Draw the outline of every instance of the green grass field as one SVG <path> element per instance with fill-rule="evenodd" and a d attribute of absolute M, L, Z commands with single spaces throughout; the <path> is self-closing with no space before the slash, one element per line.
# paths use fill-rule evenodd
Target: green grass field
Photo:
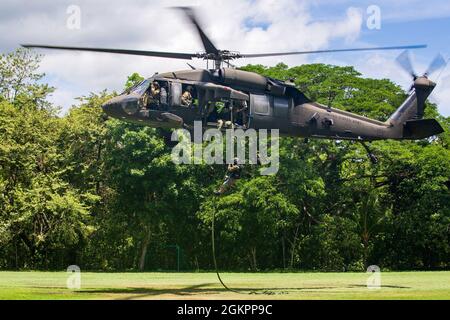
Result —
<path fill-rule="evenodd" d="M 366 285 L 368 275 L 364 273 L 223 273 L 222 278 L 230 288 L 246 290 L 251 287 L 260 294 L 236 293 L 226 291 L 219 283 L 214 273 L 93 273 L 89 272 L 81 273 L 81 287 L 78 291 L 66 289 L 67 273 L 63 272 L 0 272 L 0 299 L 450 299 L 450 271 L 445 272 L 391 272 L 381 273 L 381 289 L 368 289 Z M 269 295 L 263 294 L 265 290 L 269 290 Z"/>

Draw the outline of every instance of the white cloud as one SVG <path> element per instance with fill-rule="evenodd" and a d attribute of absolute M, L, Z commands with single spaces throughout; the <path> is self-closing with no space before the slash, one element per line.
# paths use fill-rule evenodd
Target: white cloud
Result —
<path fill-rule="evenodd" d="M 56 106 L 62 109 L 64 113 L 68 111 L 66 110 L 72 105 L 76 105 L 78 101 L 74 98 L 74 94 L 73 90 L 62 89 L 58 89 L 48 97 L 48 100 Z M 79 96 L 83 95 L 84 94 L 79 94 Z"/>
<path fill-rule="evenodd" d="M 432 94 L 431 99 L 434 102 L 438 104 L 440 113 L 446 116 L 450 116 L 450 71 L 444 72 L 444 76 L 441 76 L 438 82 L 435 90 Z"/>

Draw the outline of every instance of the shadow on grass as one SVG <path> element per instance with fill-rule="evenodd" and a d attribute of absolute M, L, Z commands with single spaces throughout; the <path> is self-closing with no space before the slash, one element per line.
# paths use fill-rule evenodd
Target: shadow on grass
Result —
<path fill-rule="evenodd" d="M 136 299 L 154 296 L 164 295 L 187 296 L 191 296 L 209 294 L 218 294 L 228 292 L 228 290 L 222 287 L 209 287 L 217 284 L 213 283 L 205 283 L 181 288 L 146 288 L 142 287 L 138 288 L 109 288 L 80 291 L 80 293 L 87 294 L 111 294 L 130 295 L 120 299 Z M 279 287 L 275 288 L 234 288 L 232 290 L 242 294 L 253 295 L 286 295 L 295 292 L 311 292 L 325 290 L 330 290 L 346 288 L 348 289 L 355 288 L 365 288 L 367 285 L 357 285 L 339 286 L 320 286 L 296 288 L 283 288 Z M 409 289 L 411 287 L 384 285 L 380 287 L 382 288 Z"/>
<path fill-rule="evenodd" d="M 404 286 L 392 285 L 380 285 L 380 288 L 386 288 L 403 289 L 411 289 L 411 287 Z M 348 288 L 363 288 L 368 286 L 366 285 L 364 285 L 356 284 L 354 285 L 349 285 Z"/>
<path fill-rule="evenodd" d="M 135 288 L 131 287 L 125 288 L 113 288 L 95 289 L 91 290 L 89 289 L 78 292 L 85 294 L 111 294 L 130 295 L 125 297 L 121 297 L 120 299 L 126 299 L 124 300 L 144 298 L 152 296 L 167 295 L 186 296 L 190 296 L 202 294 L 217 294 L 222 293 L 228 291 L 224 288 L 209 288 L 207 287 L 215 284 L 209 283 L 194 285 L 183 288 L 149 288 L 141 287 Z"/>
<path fill-rule="evenodd" d="M 73 292 L 85 295 L 105 295 L 103 294 L 121 295 L 120 299 L 126 300 L 143 298 L 164 295 L 185 296 L 210 295 L 214 295 L 229 292 L 231 292 L 222 287 L 217 287 L 217 283 L 204 283 L 180 288 L 159 288 L 137 287 L 111 288 L 103 288 L 79 290 Z M 232 288 L 233 291 L 244 295 L 287 295 L 291 293 L 298 292 L 296 293 L 305 292 L 313 293 L 323 290 L 350 289 L 355 288 L 366 288 L 366 285 L 358 284 L 349 284 L 351 285 L 339 286 L 320 286 L 295 288 L 291 287 L 285 288 L 280 287 L 270 288 Z M 382 285 L 381 288 L 410 289 L 410 287 L 390 285 Z M 36 287 L 41 289 L 47 287 Z"/>

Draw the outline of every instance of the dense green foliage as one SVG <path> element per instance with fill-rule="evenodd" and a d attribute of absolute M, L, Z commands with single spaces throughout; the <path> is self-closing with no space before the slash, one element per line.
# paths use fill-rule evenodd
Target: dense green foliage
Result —
<path fill-rule="evenodd" d="M 381 162 L 373 166 L 360 145 L 350 142 L 282 138 L 280 148 L 280 171 L 275 176 L 260 176 L 255 168 L 248 167 L 233 191 L 222 197 L 215 197 L 212 192 L 221 182 L 226 167 L 203 165 L 174 165 L 161 130 L 104 118 L 100 106 L 115 93 L 102 92 L 85 97 L 63 117 L 57 117 L 58 110 L 45 99 L 54 89 L 39 82 L 43 75 L 36 73 L 40 58 L 22 50 L 0 57 L 0 269 L 62 269 L 73 263 L 90 270 L 151 270 L 176 268 L 175 244 L 181 249 L 181 268 L 187 270 L 212 269 L 210 230 L 212 212 L 216 212 L 217 242 L 220 267 L 232 270 L 304 269 L 313 270 L 363 270 L 367 265 L 376 264 L 385 269 L 450 269 L 450 119 L 439 116 L 435 105 L 428 104 L 427 116 L 437 117 L 447 131 L 438 137 L 421 141 L 384 141 L 371 144 Z M 297 86 L 310 97 L 323 103 L 383 120 L 405 99 L 405 92 L 388 80 L 364 79 L 354 68 L 315 64 L 290 68 L 281 64 L 271 68 L 252 64 L 245 69 L 281 79 L 293 78 Z M 142 79 L 137 73 L 128 78 L 125 88 Z"/>

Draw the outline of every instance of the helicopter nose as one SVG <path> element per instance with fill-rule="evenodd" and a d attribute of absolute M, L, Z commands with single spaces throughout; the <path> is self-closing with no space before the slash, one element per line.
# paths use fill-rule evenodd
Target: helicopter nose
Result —
<path fill-rule="evenodd" d="M 111 113 L 113 109 L 113 105 L 115 104 L 111 103 L 110 102 L 110 101 L 107 102 L 102 105 L 102 108 L 103 110 L 106 115 L 111 116 Z"/>
<path fill-rule="evenodd" d="M 139 101 L 138 97 L 126 95 L 124 96 L 119 96 L 112 99 L 108 101 L 104 104 L 102 106 L 103 111 L 109 116 L 116 118 L 125 118 L 128 114 L 128 116 L 136 114 L 139 109 Z"/>
<path fill-rule="evenodd" d="M 113 117 L 117 117 L 118 115 L 118 111 L 120 111 L 120 102 L 121 100 L 120 95 L 119 97 L 115 97 L 109 100 L 105 103 L 102 106 L 103 111 L 109 116 Z"/>

